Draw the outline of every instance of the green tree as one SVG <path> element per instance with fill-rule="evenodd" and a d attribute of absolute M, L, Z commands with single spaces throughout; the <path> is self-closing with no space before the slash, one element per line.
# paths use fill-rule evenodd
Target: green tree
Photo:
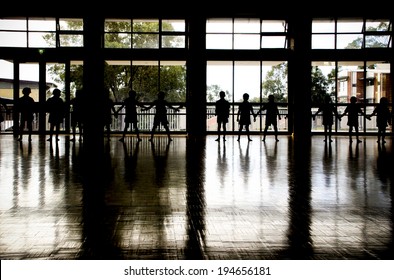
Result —
<path fill-rule="evenodd" d="M 370 48 L 385 48 L 389 47 L 390 41 L 391 36 L 366 36 L 365 39 L 366 40 L 365 45 L 369 47 Z M 374 32 L 378 32 L 391 30 L 387 22 L 382 22 L 376 27 L 371 27 L 367 28 L 366 33 L 370 31 L 372 35 L 373 33 Z M 345 49 L 361 49 L 363 46 L 363 38 L 359 37 L 347 45 Z"/>
<path fill-rule="evenodd" d="M 119 102 L 126 98 L 130 87 L 138 92 L 142 101 L 152 101 L 157 98 L 157 94 L 159 90 L 167 92 L 166 99 L 171 102 L 186 102 L 186 70 L 185 66 L 179 65 L 151 66 L 153 65 L 107 65 L 105 66 L 104 81 L 105 87 L 109 89 L 114 101 Z M 160 29 L 158 23 L 152 22 L 142 22 L 133 24 L 133 32 L 135 32 L 133 38 L 123 35 L 131 31 L 131 22 L 107 22 L 105 27 L 107 32 L 105 39 L 105 48 L 130 48 L 132 44 L 134 48 L 157 48 L 157 36 L 151 33 L 156 32 Z M 82 87 L 83 65 L 76 65 L 71 67 L 71 91 Z M 57 64 L 49 68 L 49 72 L 55 77 L 55 81 L 60 82 L 64 81 L 65 75 L 65 69 L 63 64 Z M 164 39 L 163 45 L 167 46 L 174 46 L 180 43 L 175 39 L 168 36 Z M 69 23 L 68 29 L 73 30 L 80 30 L 81 26 L 76 23 Z M 163 21 L 163 29 L 168 30 L 173 30 L 172 25 Z M 52 42 L 55 35 L 47 35 L 43 38 L 50 42 Z M 75 40 L 74 36 L 68 36 L 69 40 Z M 66 40 L 62 45 L 68 45 Z"/>
<path fill-rule="evenodd" d="M 267 72 L 266 76 L 262 85 L 262 91 L 263 95 L 262 102 L 268 102 L 268 95 L 274 95 L 276 102 L 287 102 L 287 95 L 288 91 L 287 82 L 288 67 L 286 61 L 275 66 L 273 66 L 271 70 Z"/>

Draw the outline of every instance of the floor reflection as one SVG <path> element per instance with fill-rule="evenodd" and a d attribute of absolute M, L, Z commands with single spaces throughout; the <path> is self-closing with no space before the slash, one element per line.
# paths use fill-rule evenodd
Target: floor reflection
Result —
<path fill-rule="evenodd" d="M 103 152 L 98 155 L 91 155 L 82 142 L 70 142 L 68 136 L 62 136 L 59 142 L 48 143 L 44 137 L 34 136 L 32 142 L 18 142 L 10 135 L 0 135 L 0 142 L 0 258 L 5 259 L 393 259 L 393 165 L 392 138 L 383 146 L 377 144 L 375 137 L 366 137 L 361 144 L 350 144 L 346 136 L 336 136 L 333 143 L 324 143 L 321 136 L 313 136 L 310 141 L 295 144 L 291 137 L 281 136 L 278 143 L 273 139 L 262 142 L 260 136 L 252 136 L 253 141 L 236 142 L 236 136 L 228 136 L 226 141 L 215 141 L 215 136 L 197 139 L 180 136 L 169 142 L 166 137 L 157 136 L 151 143 L 146 136 L 141 142 L 130 136 L 122 143 L 115 135 L 110 141 L 105 140 Z"/>

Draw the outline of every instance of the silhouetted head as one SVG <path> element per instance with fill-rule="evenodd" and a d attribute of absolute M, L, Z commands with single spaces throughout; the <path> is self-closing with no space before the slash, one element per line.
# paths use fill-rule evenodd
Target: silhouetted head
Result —
<path fill-rule="evenodd" d="M 136 91 L 132 90 L 130 90 L 129 93 L 129 97 L 134 98 L 135 98 L 137 94 Z"/>
<path fill-rule="evenodd" d="M 29 87 L 25 87 L 24 89 L 23 87 L 22 93 L 25 95 L 29 95 L 31 92 L 31 88 Z"/>
<path fill-rule="evenodd" d="M 356 103 L 357 102 L 357 98 L 354 96 L 353 95 L 350 99 L 351 104 L 352 103 Z"/>
<path fill-rule="evenodd" d="M 274 102 L 274 94 L 273 96 L 272 94 L 268 96 L 268 101 L 270 102 Z"/>
<path fill-rule="evenodd" d="M 81 96 L 83 92 L 83 90 L 81 89 L 77 89 L 75 93 L 76 98 L 77 97 L 81 97 Z"/>
<path fill-rule="evenodd" d="M 158 94 L 158 98 L 160 99 L 164 99 L 165 95 L 166 94 L 162 91 L 161 90 Z"/>
<path fill-rule="evenodd" d="M 249 94 L 248 93 L 244 93 L 243 95 L 243 99 L 246 101 L 249 100 Z"/>
<path fill-rule="evenodd" d="M 56 89 L 53 90 L 53 96 L 58 97 L 60 97 L 61 93 L 61 91 L 60 90 L 56 88 Z"/>
<path fill-rule="evenodd" d="M 381 97 L 380 99 L 380 103 L 384 105 L 388 105 L 388 99 L 385 97 Z"/>
<path fill-rule="evenodd" d="M 225 97 L 225 92 L 224 91 L 220 91 L 219 94 L 220 97 L 223 98 Z"/>

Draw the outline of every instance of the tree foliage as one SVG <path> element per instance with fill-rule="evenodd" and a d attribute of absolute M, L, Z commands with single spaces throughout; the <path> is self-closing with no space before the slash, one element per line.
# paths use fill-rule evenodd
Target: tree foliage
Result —
<path fill-rule="evenodd" d="M 271 70 L 267 72 L 266 76 L 262 85 L 262 92 L 263 96 L 262 98 L 262 102 L 268 102 L 268 96 L 273 94 L 276 102 L 287 102 L 287 96 L 288 92 L 287 81 L 288 67 L 286 61 L 277 65 L 272 66 Z"/>
<path fill-rule="evenodd" d="M 166 65 L 162 66 L 154 65 L 110 65 L 106 64 L 104 72 L 104 85 L 110 92 L 111 96 L 115 102 L 120 102 L 126 98 L 130 89 L 136 90 L 141 100 L 149 102 L 157 98 L 158 91 L 162 91 L 166 92 L 166 100 L 173 102 L 186 102 L 186 70 L 185 66 L 179 65 Z M 105 48 L 130 48 L 131 44 L 135 48 L 158 48 L 158 41 L 157 36 L 159 28 L 158 22 L 139 22 L 132 24 L 128 21 L 117 21 L 115 22 L 107 22 L 105 27 L 107 32 L 105 39 Z M 70 80 L 71 78 L 71 92 L 83 87 L 83 65 L 73 65 L 71 68 Z M 49 72 L 53 75 L 58 83 L 63 83 L 65 78 L 65 68 L 63 64 L 56 64 L 49 67 Z M 169 46 L 173 46 L 179 43 L 174 38 L 166 37 L 162 45 Z M 68 28 L 77 30 L 82 27 L 70 21 Z M 166 30 L 172 30 L 172 25 L 163 21 L 163 28 Z M 52 35 L 46 35 L 45 39 L 49 42 L 54 42 Z M 69 35 L 68 40 L 74 40 L 76 39 Z M 63 45 L 67 45 L 67 42 L 62 42 Z M 134 33 L 130 33 L 132 28 Z"/>

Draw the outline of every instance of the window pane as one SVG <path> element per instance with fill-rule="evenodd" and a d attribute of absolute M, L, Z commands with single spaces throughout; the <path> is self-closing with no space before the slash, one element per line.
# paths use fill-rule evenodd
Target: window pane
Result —
<path fill-rule="evenodd" d="M 131 21 L 129 20 L 111 19 L 106 19 L 104 29 L 105 27 L 105 32 L 131 32 Z"/>
<path fill-rule="evenodd" d="M 235 19 L 234 22 L 234 33 L 260 33 L 260 20 L 258 19 Z"/>
<path fill-rule="evenodd" d="M 34 32 L 35 33 L 30 32 L 29 35 L 29 45 L 28 47 L 48 48 L 52 48 L 56 47 L 55 35 L 54 33 Z"/>
<path fill-rule="evenodd" d="M 331 35 L 312 35 L 312 49 L 335 49 L 335 35 L 333 34 Z"/>
<path fill-rule="evenodd" d="M 60 30 L 75 30 L 82 31 L 83 29 L 83 20 L 81 19 L 59 19 L 59 26 Z"/>
<path fill-rule="evenodd" d="M 242 102 L 243 98 L 242 97 L 244 93 L 248 93 L 250 97 L 250 101 L 258 99 L 259 101 L 261 84 L 260 69 L 260 61 L 236 61 L 234 68 L 234 102 Z"/>
<path fill-rule="evenodd" d="M 335 31 L 335 21 L 333 20 L 313 20 L 312 25 L 312 33 L 334 33 Z"/>
<path fill-rule="evenodd" d="M 133 38 L 132 47 L 135 48 L 155 48 L 155 49 L 159 47 L 159 35 L 157 34 L 133 34 Z"/>
<path fill-rule="evenodd" d="M 23 30 L 27 30 L 26 20 L 24 19 L 0 19 L 0 30 L 18 30 L 22 31 Z"/>
<path fill-rule="evenodd" d="M 27 40 L 26 33 L 24 32 L 0 32 L 0 46 L 3 47 L 27 47 Z"/>
<path fill-rule="evenodd" d="M 232 33 L 233 31 L 233 27 L 232 20 L 230 19 L 208 19 L 206 23 L 206 32 L 209 33 Z"/>
<path fill-rule="evenodd" d="M 131 34 L 123 33 L 106 33 L 104 37 L 105 38 L 104 42 L 105 48 L 131 48 Z"/>
<path fill-rule="evenodd" d="M 341 19 L 337 21 L 337 32 L 340 33 L 361 33 L 363 30 L 363 22 L 362 20 L 346 19 Z"/>
<path fill-rule="evenodd" d="M 30 31 L 56 31 L 56 23 L 55 19 L 39 19 L 29 18 L 28 25 L 29 32 Z"/>
<path fill-rule="evenodd" d="M 134 32 L 159 32 L 159 20 L 157 20 L 151 19 L 153 20 L 145 19 L 134 19 L 132 22 L 133 33 Z"/>
<path fill-rule="evenodd" d="M 185 48 L 185 36 L 169 36 L 163 35 L 162 38 L 162 47 L 165 48 Z"/>
<path fill-rule="evenodd" d="M 59 37 L 60 43 L 60 47 L 83 47 L 83 35 L 76 35 L 72 34 L 74 35 L 60 35 Z"/>
<path fill-rule="evenodd" d="M 162 20 L 162 31 L 172 31 L 181 32 L 185 32 L 185 21 L 183 20 Z"/>
<path fill-rule="evenodd" d="M 282 20 L 263 20 L 262 23 L 262 32 L 287 32 L 287 26 L 286 21 Z"/>
<path fill-rule="evenodd" d="M 362 36 L 361 38 L 359 34 L 339 35 L 341 34 L 337 35 L 337 49 L 361 49 L 362 47 Z"/>
<path fill-rule="evenodd" d="M 206 37 L 206 48 L 209 49 L 232 49 L 232 36 L 231 34 L 227 35 L 211 34 L 207 34 Z"/>
<path fill-rule="evenodd" d="M 372 31 L 370 30 L 377 31 L 391 31 L 392 25 L 391 25 L 389 20 L 383 19 L 377 19 L 373 20 L 371 19 L 367 19 L 366 22 L 366 31 Z"/>
<path fill-rule="evenodd" d="M 286 36 L 262 36 L 261 48 L 278 48 L 282 49 L 287 48 L 286 41 Z"/>
<path fill-rule="evenodd" d="M 235 34 L 234 37 L 234 49 L 260 49 L 260 35 L 258 34 L 254 35 L 248 34 Z"/>
<path fill-rule="evenodd" d="M 368 48 L 391 48 L 392 42 L 390 39 L 392 37 L 388 35 L 373 35 L 371 36 L 365 36 L 365 47 Z"/>

